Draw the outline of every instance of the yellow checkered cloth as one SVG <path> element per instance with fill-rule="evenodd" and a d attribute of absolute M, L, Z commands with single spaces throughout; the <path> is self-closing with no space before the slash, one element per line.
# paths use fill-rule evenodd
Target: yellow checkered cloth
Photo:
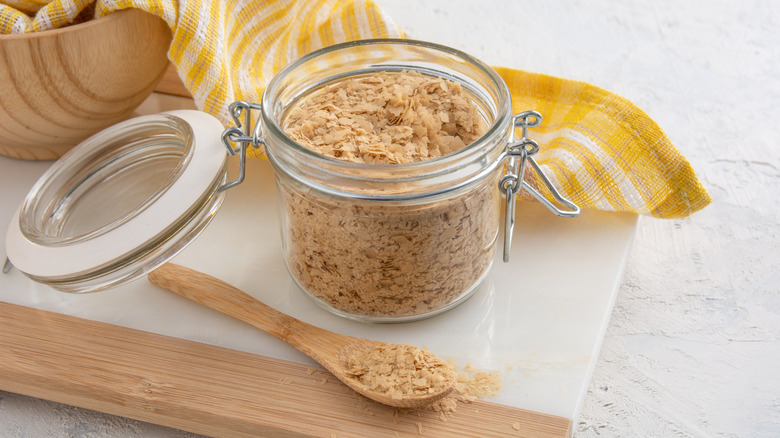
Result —
<path fill-rule="evenodd" d="M 390 19 L 371 0 L 235 0 L 201 1 L 157 0 L 98 0 L 96 4 L 85 0 L 0 0 L 0 34 L 43 31 L 90 19 L 93 12 L 96 17 L 127 8 L 137 8 L 161 17 L 171 27 L 173 38 L 168 55 L 199 109 L 215 116 L 225 124 L 229 124 L 228 105 L 235 100 L 259 102 L 265 85 L 277 70 L 306 53 L 336 43 L 359 39 L 403 36 Z M 662 218 L 684 218 L 709 204 L 712 200 L 697 179 L 689 162 L 681 155 L 656 123 L 628 100 L 590 84 L 506 68 L 496 68 L 509 87 L 515 112 L 536 110 L 543 114 L 543 123 L 531 132 L 542 148 L 535 158 L 563 195 L 582 207 L 613 211 L 627 211 Z M 545 188 L 537 180 L 535 186 Z"/>

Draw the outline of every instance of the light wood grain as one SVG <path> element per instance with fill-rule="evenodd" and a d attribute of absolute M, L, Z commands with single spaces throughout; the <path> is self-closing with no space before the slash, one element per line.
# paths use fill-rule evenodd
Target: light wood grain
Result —
<path fill-rule="evenodd" d="M 324 369 L 73 317 L 56 313 L 0 302 L 0 389 L 141 420 L 211 436 L 228 437 L 285 436 L 353 436 L 564 437 L 568 435 L 570 420 L 481 401 L 461 405 L 455 413 L 442 419 L 438 413 L 426 410 L 399 410 L 376 403 L 356 394 Z"/>
<path fill-rule="evenodd" d="M 162 19 L 136 9 L 115 12 L 102 18 L 54 30 L 26 34 L 0 35 L 0 154 L 16 158 L 41 160 L 56 159 L 90 135 L 127 118 L 133 111 L 153 90 L 168 67 L 167 52 L 171 39 L 170 30 Z"/>
<path fill-rule="evenodd" d="M 155 92 L 179 96 L 186 97 L 192 97 L 190 93 L 182 81 L 174 65 L 170 64 L 167 69 L 162 78 L 155 88 Z"/>

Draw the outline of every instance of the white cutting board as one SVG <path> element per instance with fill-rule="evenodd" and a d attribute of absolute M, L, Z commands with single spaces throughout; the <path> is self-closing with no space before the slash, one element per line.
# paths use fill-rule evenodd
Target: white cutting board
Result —
<path fill-rule="evenodd" d="M 521 202 L 518 206 L 515 235 L 510 264 L 502 263 L 499 250 L 491 273 L 481 288 L 468 302 L 444 314 L 425 321 L 404 324 L 376 325 L 353 322 L 327 313 L 302 294 L 289 276 L 282 261 L 272 172 L 266 160 L 250 160 L 246 182 L 228 191 L 223 207 L 203 234 L 173 261 L 225 280 L 283 312 L 333 331 L 393 342 L 407 342 L 426 346 L 441 357 L 452 358 L 461 369 L 468 364 L 483 370 L 496 370 L 503 375 L 503 387 L 492 402 L 560 416 L 576 421 L 611 312 L 637 222 L 637 215 L 586 210 L 576 219 L 558 218 L 537 203 Z M 272 337 L 222 315 L 150 285 L 145 279 L 108 291 L 83 295 L 66 294 L 33 282 L 16 270 L 0 276 L 0 301 L 32 307 L 302 363 L 313 363 L 306 357 Z M 4 256 L 5 234 L 10 218 L 34 182 L 52 162 L 29 162 L 0 157 L 0 234 Z M 155 94 L 138 111 L 146 113 L 193 105 L 190 100 Z"/>

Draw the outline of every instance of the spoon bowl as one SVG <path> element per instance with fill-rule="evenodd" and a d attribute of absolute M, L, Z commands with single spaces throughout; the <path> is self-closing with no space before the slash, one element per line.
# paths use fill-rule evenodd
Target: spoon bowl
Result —
<path fill-rule="evenodd" d="M 454 388 L 456 376 L 453 370 L 439 358 L 429 352 L 407 344 L 394 344 L 364 339 L 336 333 L 313 326 L 276 310 L 234 287 L 220 280 L 200 272 L 174 264 L 168 263 L 151 272 L 148 276 L 150 282 L 158 286 L 250 324 L 284 341 L 316 361 L 349 387 L 370 399 L 393 407 L 412 408 L 428 405 L 448 395 Z M 389 356 L 394 360 L 403 356 L 403 361 L 385 363 L 389 366 L 377 367 L 376 361 Z M 376 383 L 376 369 L 389 369 L 392 374 L 379 379 L 385 383 Z M 404 378 L 395 385 L 386 383 L 387 378 Z M 419 378 L 427 378 L 431 385 L 420 384 Z M 405 365 L 401 370 L 396 367 Z"/>

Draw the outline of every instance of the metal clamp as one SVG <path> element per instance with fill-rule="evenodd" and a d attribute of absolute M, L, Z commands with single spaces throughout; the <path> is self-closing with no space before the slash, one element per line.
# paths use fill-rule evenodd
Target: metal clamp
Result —
<path fill-rule="evenodd" d="M 230 104 L 229 111 L 235 125 L 226 129 L 221 136 L 223 143 L 227 149 L 230 156 L 240 153 L 240 157 L 239 174 L 236 179 L 221 186 L 218 191 L 223 191 L 233 187 L 243 182 L 245 175 L 246 156 L 249 147 L 258 148 L 266 145 L 262 135 L 259 115 L 252 130 L 251 120 L 251 110 L 261 110 L 261 105 L 253 103 L 241 101 L 237 101 Z M 239 147 L 234 147 L 231 143 L 240 143 Z M 242 114 L 244 117 L 243 125 L 241 119 Z"/>
<path fill-rule="evenodd" d="M 499 189 L 505 195 L 504 246 L 503 259 L 505 263 L 509 261 L 516 209 L 516 195 L 523 189 L 557 215 L 563 217 L 577 217 L 581 211 L 578 206 L 562 196 L 532 157 L 539 149 L 538 143 L 532 139 L 528 138 L 528 130 L 541 124 L 542 116 L 538 111 L 525 111 L 514 115 L 513 120 L 513 141 L 508 144 L 505 155 L 508 160 L 505 174 L 499 182 Z M 530 185 L 524 178 L 527 163 L 530 163 L 533 169 L 558 202 L 570 210 L 562 210 L 548 200 L 535 188 Z M 522 137 L 518 140 L 516 128 L 521 128 Z"/>

